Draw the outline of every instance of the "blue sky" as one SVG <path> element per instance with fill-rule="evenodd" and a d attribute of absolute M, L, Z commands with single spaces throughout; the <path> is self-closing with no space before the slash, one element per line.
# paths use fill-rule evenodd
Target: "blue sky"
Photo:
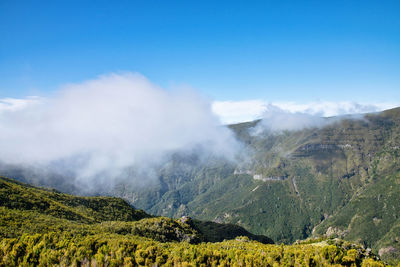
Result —
<path fill-rule="evenodd" d="M 228 100 L 237 101 L 253 99 L 302 102 L 321 101 L 392 102 L 400 100 L 400 1 L 203 1 L 13 1 L 1 0 L 0 8 L 0 98 L 10 97 L 19 98 L 29 95 L 48 95 L 64 84 L 84 81 L 105 74 L 115 72 L 139 72 L 155 83 L 166 88 L 182 85 L 189 85 L 212 99 L 221 101 Z"/>

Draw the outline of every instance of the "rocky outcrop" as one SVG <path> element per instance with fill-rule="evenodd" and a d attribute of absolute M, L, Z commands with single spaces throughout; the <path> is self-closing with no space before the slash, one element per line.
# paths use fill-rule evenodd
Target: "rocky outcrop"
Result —
<path fill-rule="evenodd" d="M 253 179 L 258 180 L 265 181 L 263 182 L 272 181 L 283 181 L 289 178 L 286 176 L 276 176 L 268 177 L 264 177 L 260 174 L 255 174 L 254 176 L 253 174 Z"/>

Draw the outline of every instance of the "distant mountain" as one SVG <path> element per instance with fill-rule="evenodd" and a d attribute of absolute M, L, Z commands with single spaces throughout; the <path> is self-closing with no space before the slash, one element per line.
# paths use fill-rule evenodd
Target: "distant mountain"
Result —
<path fill-rule="evenodd" d="M 109 197 L 79 197 L 60 193 L 54 190 L 29 186 L 0 176 L 0 266 L 130 266 L 193 266 L 218 266 L 243 265 L 262 266 L 285 265 L 324 265 L 385 266 L 372 253 L 361 246 L 335 239 L 323 240 L 309 240 L 289 246 L 265 244 L 251 240 L 255 239 L 265 243 L 271 243 L 270 239 L 264 236 L 254 236 L 238 226 L 197 221 L 186 217 L 176 220 L 163 217 L 153 217 L 140 210 L 134 209 L 123 200 Z M 204 241 L 224 241 L 220 243 L 208 243 Z"/>
<path fill-rule="evenodd" d="M 400 257 L 400 107 L 382 112 L 354 117 L 327 118 L 324 126 L 293 131 L 272 132 L 259 127 L 262 123 L 258 121 L 237 124 L 229 126 L 244 145 L 242 156 L 235 162 L 195 152 L 175 152 L 167 162 L 154 171 L 156 178 L 149 186 L 138 185 L 130 182 L 129 176 L 119 180 L 111 190 L 104 189 L 101 193 L 121 197 L 133 205 L 151 214 L 176 218 L 187 216 L 199 220 L 238 225 L 257 235 L 265 235 L 278 242 L 290 243 L 311 237 L 327 236 L 338 237 L 370 247 L 385 259 L 394 261 Z M 36 185 L 50 185 L 61 191 L 80 193 L 73 180 L 64 179 L 63 175 L 57 174 L 51 179 L 41 177 L 40 172 L 29 178 L 31 171 L 23 166 L 2 166 L 0 172 Z M 224 227 L 208 225 L 205 229 L 216 231 Z"/>
<path fill-rule="evenodd" d="M 361 243 L 380 252 L 384 258 L 400 258 L 400 252 L 400 123 L 400 107 L 379 113 L 355 117 L 330 118 L 324 127 L 290 131 L 253 133 L 260 121 L 238 124 L 229 126 L 246 146 L 248 156 L 235 163 L 213 158 L 200 160 L 196 155 L 186 155 L 178 154 L 169 162 L 159 170 L 158 184 L 146 190 L 138 189 L 123 182 L 115 187 L 113 194 L 122 197 L 137 206 L 155 214 L 174 217 L 188 215 L 198 219 L 237 224 L 255 233 L 267 235 L 279 242 L 288 243 L 311 236 L 330 235 Z"/>

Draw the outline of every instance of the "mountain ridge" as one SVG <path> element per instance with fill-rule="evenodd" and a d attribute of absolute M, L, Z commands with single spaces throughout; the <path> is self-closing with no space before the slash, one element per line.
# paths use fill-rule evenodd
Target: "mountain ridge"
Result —
<path fill-rule="evenodd" d="M 147 192 L 133 194 L 138 201 L 131 202 L 154 213 L 174 217 L 185 215 L 212 221 L 238 224 L 258 234 L 265 234 L 280 242 L 290 243 L 317 234 L 327 234 L 329 226 L 336 228 L 334 217 L 345 213 L 346 207 L 368 192 L 385 194 L 398 188 L 395 176 L 399 173 L 400 157 L 400 108 L 394 108 L 380 113 L 366 114 L 359 118 L 342 118 L 322 127 L 304 129 L 299 131 L 265 132 L 255 136 L 251 131 L 260 121 L 247 122 L 229 126 L 241 142 L 251 149 L 252 153 L 244 164 L 231 163 L 211 159 L 207 164 L 189 164 L 189 169 L 185 163 L 185 157 L 175 161 L 175 169 L 182 174 L 178 177 L 174 177 L 174 173 L 168 170 L 160 170 L 160 184 L 175 184 L 174 189 L 168 189 L 159 195 L 159 200 L 149 206 L 145 202 L 147 193 L 153 200 L 159 191 L 151 189 Z M 393 248 L 391 257 L 398 258 L 400 249 L 397 239 L 400 234 L 392 231 L 391 241 L 381 240 L 368 234 L 369 229 L 353 234 L 351 230 L 339 236 L 352 241 L 359 241 L 372 248 L 377 252 L 383 248 L 378 244 L 385 244 Z M 379 232 L 384 236 L 391 231 L 391 223 L 382 223 Z M 376 223 L 385 211 L 374 209 Z M 400 196 L 392 194 L 391 202 L 400 203 Z M 399 217 L 400 207 L 396 204 L 393 212 Z M 268 180 L 267 177 L 285 177 L 278 181 Z M 364 213 L 360 209 L 357 214 L 363 217 Z M 118 187 L 113 194 L 118 195 Z M 129 195 L 123 196 L 129 201 Z M 368 211 L 368 205 L 362 206 Z M 325 221 L 334 222 L 328 225 Z M 374 189 L 381 184 L 380 189 Z"/>

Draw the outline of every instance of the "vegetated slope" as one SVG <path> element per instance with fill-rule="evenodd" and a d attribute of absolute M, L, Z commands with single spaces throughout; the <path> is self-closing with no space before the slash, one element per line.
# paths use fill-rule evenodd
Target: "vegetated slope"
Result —
<path fill-rule="evenodd" d="M 91 223 L 114 220 L 123 221 L 134 221 L 151 216 L 140 210 L 132 208 L 125 200 L 113 197 L 80 197 L 64 194 L 51 189 L 47 189 L 30 186 L 5 177 L 0 177 L 0 202 L 1 206 L 8 209 L 21 210 L 26 210 L 35 211 L 46 215 L 50 215 L 59 218 L 76 221 L 82 223 Z"/>
<path fill-rule="evenodd" d="M 238 236 L 247 236 L 251 239 L 266 243 L 274 243 L 267 237 L 254 235 L 248 232 L 241 227 L 234 225 L 218 225 L 214 223 L 203 222 L 184 217 L 178 220 L 162 217 L 152 217 L 143 211 L 132 208 L 126 201 L 119 198 L 107 197 L 79 197 L 60 193 L 53 190 L 34 187 L 20 183 L 8 178 L 0 177 L 0 237 L 16 237 L 23 234 L 47 233 L 51 231 L 60 232 L 66 231 L 78 234 L 112 233 L 125 234 L 132 234 L 152 238 L 158 241 L 180 241 L 185 240 L 189 242 L 196 243 L 203 241 L 221 241 L 225 239 L 232 239 Z M 210 224 L 214 227 L 203 227 Z"/>
<path fill-rule="evenodd" d="M 357 118 L 352 117 L 330 118 L 331 122 L 324 127 L 294 131 L 272 132 L 265 131 L 256 135 L 252 134 L 259 121 L 234 125 L 230 126 L 251 153 L 236 163 L 227 162 L 221 159 L 210 158 L 206 160 L 197 158 L 195 154 L 189 156 L 177 154 L 171 161 L 159 170 L 159 184 L 147 190 L 137 190 L 127 187 L 123 189 L 116 187 L 114 193 L 123 197 L 135 205 L 158 215 L 178 216 L 187 215 L 199 219 L 238 224 L 254 233 L 267 235 L 275 240 L 289 243 L 312 235 L 313 228 L 318 225 L 315 232 L 332 234 L 332 229 L 343 230 L 333 232 L 344 238 L 361 242 L 377 250 L 386 247 L 394 247 L 385 251 L 398 251 L 398 225 L 400 194 L 396 193 L 399 187 L 398 183 L 400 143 L 400 108 L 374 114 L 370 114 Z M 363 224 L 359 227 L 350 227 L 352 218 L 354 223 Z M 373 199 L 377 201 L 377 205 L 372 205 Z"/>
<path fill-rule="evenodd" d="M 230 162 L 196 153 L 175 153 L 167 163 L 158 170 L 158 182 L 147 188 L 128 183 L 129 178 L 120 181 L 110 193 L 125 199 L 134 205 L 153 214 L 174 217 L 186 215 L 199 219 L 217 222 L 238 224 L 253 233 L 267 235 L 279 242 L 288 243 L 311 236 L 315 227 L 315 234 L 337 235 L 349 240 L 361 242 L 388 258 L 397 257 L 399 249 L 399 228 L 398 224 L 399 208 L 391 203 L 400 203 L 399 194 L 394 193 L 398 187 L 400 132 L 399 126 L 400 109 L 393 109 L 381 113 L 367 115 L 361 119 L 350 118 L 338 120 L 332 117 L 332 123 L 322 128 L 307 129 L 289 132 L 262 132 L 256 135 L 252 134 L 259 121 L 234 125 L 230 126 L 246 146 L 244 157 L 236 162 Z M 389 196 L 376 198 L 377 206 L 369 206 L 375 196 L 370 194 Z M 67 191 L 72 188 L 57 183 L 57 189 Z M 356 219 L 363 227 L 348 227 Z M 35 184 L 46 184 L 53 179 L 43 179 Z M 21 177 L 30 182 L 26 172 Z M 365 225 L 371 225 L 371 216 L 375 228 L 370 228 Z M 370 234 L 371 230 L 378 234 Z M 392 217 L 384 215 L 391 213 Z"/>
<path fill-rule="evenodd" d="M 19 183 L 7 178 L 0 177 L 0 266 L 34 266 L 38 265 L 87 266 L 135 266 L 139 265 L 151 266 L 202 265 L 206 266 L 249 265 L 259 266 L 276 265 L 332 265 L 336 264 L 364 266 L 384 266 L 371 253 L 360 246 L 337 240 L 314 240 L 290 246 L 262 244 L 249 238 L 255 238 L 267 243 L 271 240 L 263 236 L 253 236 L 240 227 L 229 225 L 221 225 L 209 222 L 194 221 L 186 217 L 176 220 L 163 217 L 151 217 L 142 211 L 135 210 L 122 200 L 108 197 L 78 197 L 59 193 L 55 191 L 33 187 Z M 225 236 L 236 239 L 219 243 L 198 243 L 205 240 L 216 241 Z M 235 234 L 249 234 L 249 236 L 241 236 L 235 238 Z"/>
<path fill-rule="evenodd" d="M 54 265 L 67 266 L 374 266 L 378 267 L 385 266 L 383 262 L 378 261 L 367 251 L 357 246 L 338 240 L 332 240 L 294 245 L 267 245 L 255 241 L 251 241 L 244 237 L 240 237 L 235 240 L 213 243 L 190 244 L 186 242 L 171 242 L 163 243 L 137 236 L 114 234 L 97 234 L 89 236 L 76 236 L 65 233 L 61 234 L 53 233 L 46 234 L 24 235 L 15 239 L 3 239 L 0 244 L 0 266 L 26 266 L 35 265 L 50 266 Z"/>
<path fill-rule="evenodd" d="M 375 248 L 384 259 L 394 261 L 400 258 L 400 219 L 399 215 L 400 205 L 400 174 L 398 171 L 397 174 L 393 174 L 377 181 L 372 186 L 367 186 L 361 190 L 351 199 L 349 203 L 342 208 L 335 214 L 325 220 L 315 228 L 314 235 L 321 234 L 325 234 L 350 240 L 364 243 Z"/>

